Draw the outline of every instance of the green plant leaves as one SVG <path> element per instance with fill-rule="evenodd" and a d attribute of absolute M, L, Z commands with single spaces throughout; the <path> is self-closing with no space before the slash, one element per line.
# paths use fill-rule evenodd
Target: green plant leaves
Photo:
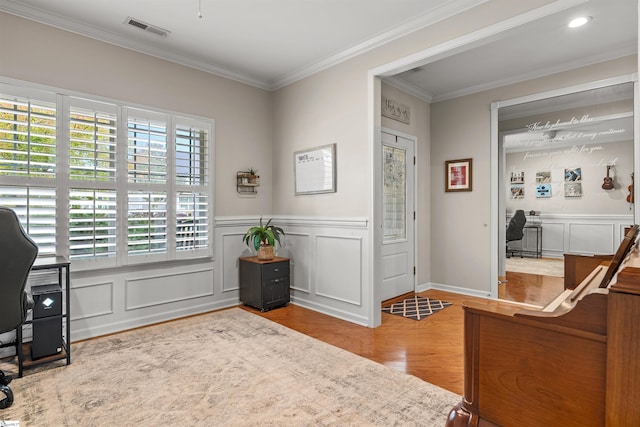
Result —
<path fill-rule="evenodd" d="M 261 244 L 265 244 L 275 246 L 276 241 L 281 245 L 281 235 L 285 234 L 282 228 L 271 225 L 272 219 L 269 219 L 266 224 L 263 225 L 263 221 L 261 216 L 259 223 L 259 226 L 250 227 L 246 234 L 243 236 L 243 240 L 248 247 L 253 246 L 257 251 Z"/>

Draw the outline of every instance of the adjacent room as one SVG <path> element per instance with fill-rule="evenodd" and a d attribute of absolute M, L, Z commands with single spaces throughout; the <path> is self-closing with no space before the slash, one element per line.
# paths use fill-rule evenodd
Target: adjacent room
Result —
<path fill-rule="evenodd" d="M 640 421 L 640 410 L 630 406 L 640 389 L 622 380 L 640 375 L 638 340 L 640 285 L 634 279 L 638 214 L 633 201 L 640 154 L 638 138 L 638 2 L 634 0 L 355 0 L 327 1 L 111 0 L 0 0 L 0 248 L 0 368 L 0 424 L 14 426 L 85 425 L 476 425 L 606 425 Z"/>

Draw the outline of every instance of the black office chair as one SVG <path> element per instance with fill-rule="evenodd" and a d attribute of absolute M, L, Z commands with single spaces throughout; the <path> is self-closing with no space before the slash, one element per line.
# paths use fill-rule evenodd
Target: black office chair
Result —
<path fill-rule="evenodd" d="M 506 256 L 509 257 L 519 250 L 509 249 L 508 246 L 509 242 L 522 240 L 524 236 L 524 227 L 526 223 L 526 218 L 525 214 L 523 210 L 517 210 L 510 220 L 506 232 Z M 522 253 L 520 249 L 520 255 L 522 259 Z"/>
<path fill-rule="evenodd" d="M 38 248 L 25 232 L 20 224 L 18 217 L 13 210 L 0 206 L 0 333 L 9 332 L 15 330 L 23 324 L 27 316 L 27 312 L 33 307 L 33 301 L 25 290 L 25 287 L 29 273 L 38 253 Z M 0 400 L 0 409 L 5 409 L 13 404 L 13 393 L 8 385 L 12 379 L 0 370 L 0 390 L 6 397 Z M 16 346 L 22 344 L 16 342 Z"/>

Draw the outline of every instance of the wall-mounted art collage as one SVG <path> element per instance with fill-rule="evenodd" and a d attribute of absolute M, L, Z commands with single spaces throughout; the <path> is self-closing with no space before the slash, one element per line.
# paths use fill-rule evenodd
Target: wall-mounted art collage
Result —
<path fill-rule="evenodd" d="M 582 172 L 581 168 L 569 168 L 564 170 L 564 198 L 578 198 L 582 197 Z M 542 199 L 552 197 L 551 171 L 537 171 L 535 177 L 535 197 Z M 525 195 L 525 173 L 522 171 L 512 171 L 510 177 L 510 187 L 511 199 L 524 199 Z"/>
<path fill-rule="evenodd" d="M 536 198 L 550 198 L 552 193 L 551 192 L 551 171 L 540 171 L 536 173 Z"/>
<path fill-rule="evenodd" d="M 582 175 L 581 168 L 574 168 L 572 169 L 565 169 L 564 174 L 565 178 L 564 187 L 564 194 L 565 198 L 577 198 L 582 197 Z"/>
<path fill-rule="evenodd" d="M 524 171 L 512 171 L 510 179 L 511 185 L 511 199 L 523 199 L 525 195 L 524 180 Z"/>

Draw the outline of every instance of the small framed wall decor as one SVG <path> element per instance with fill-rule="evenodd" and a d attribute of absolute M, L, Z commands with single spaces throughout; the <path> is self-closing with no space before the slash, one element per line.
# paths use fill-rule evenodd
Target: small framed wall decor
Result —
<path fill-rule="evenodd" d="M 551 196 L 551 184 L 543 183 L 541 183 L 536 185 L 536 198 L 550 198 Z"/>
<path fill-rule="evenodd" d="M 336 191 L 336 144 L 332 144 L 294 152 L 295 195 L 328 193 Z"/>
<path fill-rule="evenodd" d="M 511 183 L 514 184 L 523 184 L 524 182 L 524 172 L 522 171 L 512 171 L 511 174 Z"/>
<path fill-rule="evenodd" d="M 472 191 L 472 158 L 462 159 L 445 161 L 445 192 Z"/>
<path fill-rule="evenodd" d="M 383 116 L 399 121 L 406 124 L 410 124 L 410 107 L 397 101 L 383 96 L 382 101 L 382 107 L 381 111 Z"/>

